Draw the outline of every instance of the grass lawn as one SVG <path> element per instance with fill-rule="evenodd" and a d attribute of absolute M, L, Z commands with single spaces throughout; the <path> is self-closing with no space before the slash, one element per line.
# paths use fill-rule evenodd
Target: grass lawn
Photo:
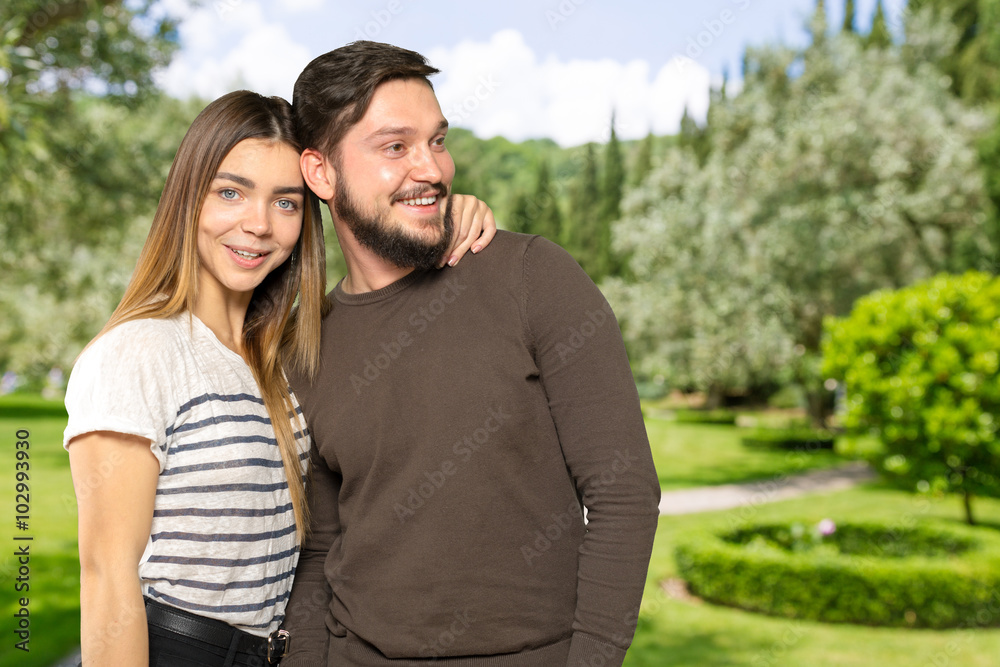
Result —
<path fill-rule="evenodd" d="M 872 484 L 847 491 L 810 496 L 808 502 L 793 500 L 720 512 L 661 518 L 659 526 L 636 638 L 625 662 L 626 667 L 705 666 L 749 665 L 753 667 L 777 666 L 842 667 L 853 666 L 994 667 L 1000 663 L 1000 629 L 935 631 L 892 629 L 847 625 L 832 625 L 769 617 L 672 596 L 659 584 L 677 575 L 672 553 L 677 536 L 692 530 L 726 530 L 741 521 L 801 521 L 813 523 L 827 517 L 840 522 L 863 519 L 882 520 L 900 526 L 927 518 L 963 522 L 963 516 L 959 500 L 953 496 L 933 501 Z M 994 530 L 1000 529 L 1000 500 L 977 499 L 973 507 L 980 521 Z"/>
<path fill-rule="evenodd" d="M 654 414 L 646 417 L 646 426 L 656 467 L 662 489 L 669 490 L 698 486 L 754 481 L 843 464 L 864 447 L 871 447 L 870 443 L 844 439 L 838 442 L 838 452 L 823 451 L 803 452 L 771 451 L 744 447 L 740 440 L 749 430 L 727 425 L 677 423 L 665 417 L 658 417 Z"/>
<path fill-rule="evenodd" d="M 0 441 L 3 445 L 5 471 L 0 477 L 0 497 L 6 502 L 7 516 L 0 537 L 4 542 L 0 564 L 0 613 L 5 620 L 0 626 L 0 667 L 49 666 L 79 644 L 79 569 L 76 550 L 76 503 L 66 454 L 61 445 L 65 418 L 61 405 L 36 398 L 0 396 Z M 15 444 L 17 430 L 29 430 L 30 517 L 26 531 L 15 528 Z M 18 601 L 22 596 L 27 597 L 30 616 L 30 638 L 28 654 L 15 648 L 15 620 L 13 616 L 20 608 Z M 18 592 L 14 588 L 19 571 L 14 551 L 25 544 L 30 547 L 28 591 Z M 32 541 L 15 541 L 14 537 L 32 536 Z"/>
<path fill-rule="evenodd" d="M 955 497 L 932 502 L 872 485 L 845 492 L 735 510 L 661 518 L 636 640 L 625 662 L 630 667 L 769 665 L 846 665 L 983 667 L 1000 664 L 1000 630 L 934 632 L 802 623 L 672 598 L 659 583 L 675 575 L 672 552 L 675 537 L 687 530 L 725 528 L 736 518 L 815 521 L 827 517 L 837 520 L 882 518 L 892 522 L 927 516 L 961 521 L 960 503 Z M 7 442 L 8 473 L 0 476 L 0 494 L 10 502 L 0 571 L 0 612 L 7 621 L 0 625 L 0 667 L 49 667 L 79 643 L 79 586 L 76 550 L 76 509 L 67 457 L 60 444 L 65 418 L 58 404 L 9 396 L 0 398 L 0 433 Z M 651 416 L 646 422 L 661 481 L 666 489 L 763 479 L 845 461 L 829 453 L 809 454 L 762 452 L 742 448 L 736 427 L 680 424 Z M 14 648 L 14 613 L 18 610 L 13 555 L 16 535 L 32 536 L 30 585 L 31 651 L 26 654 Z M 23 532 L 14 529 L 14 442 L 17 429 L 27 429 L 31 435 L 31 528 Z M 1000 529 L 1000 501 L 978 500 L 974 508 L 980 520 Z"/>

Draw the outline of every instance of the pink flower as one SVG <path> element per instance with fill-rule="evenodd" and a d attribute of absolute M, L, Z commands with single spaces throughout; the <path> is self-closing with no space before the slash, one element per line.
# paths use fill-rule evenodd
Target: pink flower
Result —
<path fill-rule="evenodd" d="M 836 526 L 833 520 L 826 518 L 819 522 L 818 526 L 818 530 L 821 535 L 826 536 L 832 535 L 836 530 Z"/>

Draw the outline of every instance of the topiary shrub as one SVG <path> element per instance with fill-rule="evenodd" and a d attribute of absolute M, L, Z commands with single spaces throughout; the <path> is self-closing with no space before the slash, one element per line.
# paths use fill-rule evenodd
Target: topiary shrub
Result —
<path fill-rule="evenodd" d="M 848 318 L 827 320 L 823 350 L 825 375 L 843 380 L 846 391 L 844 426 L 850 430 L 874 434 L 885 446 L 876 463 L 885 476 L 911 489 L 962 493 L 968 523 L 974 523 L 971 500 L 974 495 L 1000 496 L 1000 279 L 986 274 L 971 272 L 961 276 L 943 275 L 898 291 L 880 291 L 858 300 Z"/>
<path fill-rule="evenodd" d="M 1000 626 L 1000 532 L 943 524 L 929 524 L 903 529 L 872 523 L 854 523 L 836 527 L 827 520 L 809 530 L 801 524 L 764 524 L 738 529 L 722 534 L 690 534 L 676 547 L 675 556 L 681 577 L 686 580 L 692 593 L 708 601 L 772 615 L 826 622 L 909 627 L 939 628 Z"/>

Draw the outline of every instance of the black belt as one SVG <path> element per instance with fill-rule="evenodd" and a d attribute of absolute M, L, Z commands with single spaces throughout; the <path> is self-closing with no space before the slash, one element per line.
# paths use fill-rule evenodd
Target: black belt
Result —
<path fill-rule="evenodd" d="M 269 665 L 279 665 L 289 647 L 289 633 L 284 630 L 279 630 L 266 637 L 255 636 L 233 627 L 223 621 L 202 617 L 183 610 L 168 606 L 146 597 L 145 604 L 147 619 L 149 624 L 174 633 L 228 650 L 234 641 L 234 634 L 239 635 L 235 645 L 237 652 L 266 657 Z"/>

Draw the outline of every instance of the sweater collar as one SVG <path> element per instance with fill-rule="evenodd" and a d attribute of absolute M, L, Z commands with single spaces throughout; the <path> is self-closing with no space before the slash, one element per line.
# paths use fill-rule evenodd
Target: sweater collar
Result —
<path fill-rule="evenodd" d="M 415 270 L 400 279 L 381 289 L 355 294 L 346 293 L 343 289 L 343 278 L 339 281 L 330 295 L 339 303 L 346 305 L 364 305 L 381 301 L 391 297 L 405 289 L 428 273 L 429 270 Z"/>

